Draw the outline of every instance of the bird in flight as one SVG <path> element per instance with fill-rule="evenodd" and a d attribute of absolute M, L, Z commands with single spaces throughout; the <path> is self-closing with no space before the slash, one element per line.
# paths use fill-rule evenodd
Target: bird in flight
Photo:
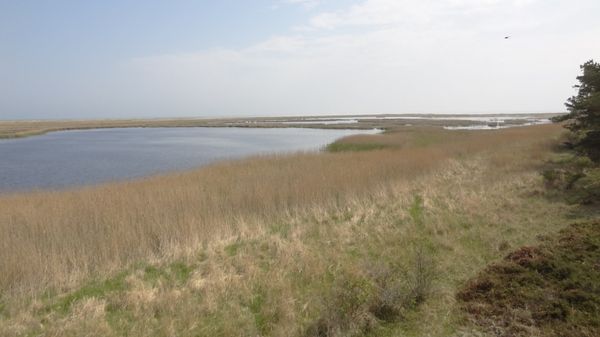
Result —
<path fill-rule="evenodd" d="M 505 36 L 504 39 L 508 39 L 512 37 L 510 36 Z"/>

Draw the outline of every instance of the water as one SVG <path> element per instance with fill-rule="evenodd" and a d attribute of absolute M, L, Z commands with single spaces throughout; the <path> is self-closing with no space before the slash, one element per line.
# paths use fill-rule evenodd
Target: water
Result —
<path fill-rule="evenodd" d="M 528 119 L 528 122 L 519 124 L 505 124 L 504 125 L 505 121 L 501 120 L 496 121 L 496 125 L 480 125 L 454 126 L 445 126 L 444 129 L 449 130 L 494 130 L 510 128 L 517 127 L 522 127 L 527 126 L 549 124 L 553 122 L 549 119 Z"/>
<path fill-rule="evenodd" d="M 475 115 L 471 116 L 459 115 L 416 116 L 408 115 L 386 116 L 376 116 L 330 117 L 314 117 L 302 118 L 291 120 L 268 120 L 267 123 L 278 123 L 290 125 L 297 124 L 321 124 L 325 125 L 346 124 L 355 124 L 365 120 L 373 121 L 374 120 L 411 120 L 434 121 L 461 121 L 463 125 L 445 126 L 444 128 L 450 130 L 491 130 L 514 127 L 534 125 L 551 123 L 550 119 L 543 117 L 531 115 L 522 115 L 524 114 L 512 115 L 500 114 L 498 115 Z M 408 127 L 412 124 L 404 124 Z"/>
<path fill-rule="evenodd" d="M 354 134 L 375 132 L 362 130 L 334 130 L 295 128 L 120 128 L 55 132 L 44 135 L 20 139 L 0 140 L 0 192 L 17 191 L 35 189 L 53 189 L 129 179 L 172 171 L 190 169 L 221 160 L 240 158 L 260 154 L 317 150 L 339 138 Z"/>

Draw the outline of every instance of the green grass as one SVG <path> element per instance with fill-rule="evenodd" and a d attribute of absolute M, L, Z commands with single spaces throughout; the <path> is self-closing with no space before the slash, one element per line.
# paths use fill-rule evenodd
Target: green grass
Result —
<path fill-rule="evenodd" d="M 143 273 L 142 280 L 150 286 L 155 287 L 161 284 L 171 284 L 180 286 L 186 283 L 195 269 L 195 266 L 179 261 L 164 266 L 156 265 L 141 265 L 130 270 L 121 272 L 115 276 L 107 279 L 91 281 L 79 288 L 62 296 L 58 296 L 52 292 L 47 292 L 44 298 L 47 304 L 44 308 L 43 312 L 56 312 L 64 315 L 70 312 L 74 304 L 83 300 L 93 298 L 100 299 L 104 299 L 112 296 L 116 293 L 122 293 L 127 291 L 130 287 L 126 281 L 126 277 L 141 271 Z M 3 308 L 0 304 L 0 315 Z"/>
<path fill-rule="evenodd" d="M 291 224 L 288 222 L 276 222 L 276 223 L 270 226 L 270 230 L 271 234 L 278 235 L 285 239 L 287 239 L 291 229 Z"/>
<path fill-rule="evenodd" d="M 108 294 L 125 290 L 126 286 L 125 281 L 125 276 L 129 273 L 123 272 L 114 277 L 104 280 L 91 282 L 73 292 L 72 292 L 65 296 L 54 299 L 51 304 L 45 307 L 45 311 L 54 311 L 63 314 L 70 312 L 72 305 L 76 302 L 86 298 L 103 298 L 108 295 Z"/>
<path fill-rule="evenodd" d="M 224 247 L 224 249 L 228 256 L 233 257 L 238 254 L 238 252 L 244 245 L 244 243 L 240 241 L 237 241 Z"/>
<path fill-rule="evenodd" d="M 169 269 L 175 280 L 181 284 L 185 283 L 190 277 L 190 276 L 194 269 L 194 266 L 192 266 L 182 262 L 175 262 L 175 263 L 170 264 Z"/>
<path fill-rule="evenodd" d="M 191 274 L 195 267 L 187 264 L 183 262 L 174 262 L 169 265 L 164 267 L 151 265 L 145 266 L 143 269 L 144 273 L 143 276 L 143 280 L 153 285 L 166 281 L 167 282 L 175 282 L 179 284 L 185 283 L 189 278 Z"/>
<path fill-rule="evenodd" d="M 167 274 L 165 270 L 157 267 L 155 266 L 147 266 L 143 269 L 144 271 L 143 280 L 152 284 L 156 284 L 160 279 L 166 278 Z"/>
<path fill-rule="evenodd" d="M 413 201 L 409 210 L 409 213 L 411 217 L 414 222 L 419 228 L 423 226 L 424 220 L 424 211 L 423 198 L 419 195 L 415 195 Z"/>
<path fill-rule="evenodd" d="M 248 309 L 250 310 L 253 316 L 255 325 L 261 336 L 271 335 L 273 324 L 276 324 L 279 318 L 277 312 L 270 311 L 268 307 L 267 298 L 269 295 L 266 289 L 262 286 L 258 284 L 253 295 L 247 304 Z"/>
<path fill-rule="evenodd" d="M 5 303 L 0 300 L 0 317 L 3 317 L 5 315 L 6 305 Z M 2 298 L 0 295 L 0 299 Z"/>

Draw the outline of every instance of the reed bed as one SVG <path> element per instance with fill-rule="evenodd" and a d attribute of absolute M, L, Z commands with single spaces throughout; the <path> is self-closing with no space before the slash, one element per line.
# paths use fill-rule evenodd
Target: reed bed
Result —
<path fill-rule="evenodd" d="M 511 154 L 515 149 L 536 146 L 546 147 L 560 131 L 558 126 L 549 125 L 488 132 L 457 132 L 429 129 L 359 138 L 363 141 L 385 142 L 390 148 L 376 151 L 344 153 L 305 153 L 264 156 L 238 161 L 223 162 L 193 171 L 65 191 L 41 191 L 0 196 L 0 288 L 4 296 L 19 294 L 37 295 L 47 289 L 68 290 L 90 278 L 113 273 L 139 261 L 154 261 L 177 258 L 195 253 L 201 247 L 212 241 L 234 236 L 243 229 L 252 231 L 291 218 L 306 217 L 320 210 L 335 209 L 353 201 L 378 198 L 379 193 L 402 182 L 410 181 L 447 163 L 451 159 L 471 155 L 484 150 L 511 149 L 496 159 L 499 166 L 511 164 Z M 531 158 L 535 158 L 538 152 L 529 150 Z"/>

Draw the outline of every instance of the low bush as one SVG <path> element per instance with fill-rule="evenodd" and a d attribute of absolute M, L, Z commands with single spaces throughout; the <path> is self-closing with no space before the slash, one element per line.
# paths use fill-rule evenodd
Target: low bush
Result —
<path fill-rule="evenodd" d="M 579 191 L 580 199 L 585 203 L 596 203 L 600 201 L 600 167 L 594 167 L 586 170 L 583 176 L 574 183 L 573 186 L 576 191 Z"/>
<path fill-rule="evenodd" d="M 565 196 L 567 200 L 573 203 L 590 204 L 600 202 L 600 168 L 592 161 L 588 157 L 575 155 L 568 153 L 564 153 L 556 156 L 553 160 L 547 162 L 545 169 L 542 172 L 546 187 L 551 190 L 555 190 L 560 192 Z"/>
<path fill-rule="evenodd" d="M 457 298 L 473 323 L 498 336 L 600 336 L 600 257 L 600 222 L 596 221 L 575 224 L 547 239 L 539 247 L 523 247 L 509 254 L 500 262 L 491 265 L 470 281 L 457 293 Z"/>
<path fill-rule="evenodd" d="M 406 311 L 412 309 L 426 300 L 431 293 L 435 274 L 435 263 L 433 257 L 420 247 L 417 248 L 409 266 L 403 267 L 386 264 L 380 264 L 370 265 L 363 270 L 353 273 L 345 272 L 340 274 L 333 283 L 328 296 L 323 298 L 322 313 L 307 330 L 306 336 L 330 337 L 335 336 L 360 336 L 372 331 L 382 322 L 390 323 L 400 320 Z"/>

